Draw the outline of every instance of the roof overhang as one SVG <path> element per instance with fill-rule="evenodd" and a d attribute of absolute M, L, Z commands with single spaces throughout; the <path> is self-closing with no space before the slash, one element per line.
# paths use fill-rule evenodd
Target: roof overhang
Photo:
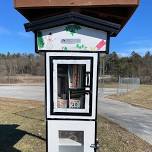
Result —
<path fill-rule="evenodd" d="M 78 7 L 85 6 L 108 6 L 125 5 L 137 5 L 139 2 L 139 0 L 82 0 L 84 1 L 80 0 L 61 0 L 63 1 L 59 0 L 14 0 L 15 4 L 16 7 L 19 8 L 26 8 L 47 7 L 58 7 L 71 6 L 69 7 L 74 6 L 80 6 Z"/>
<path fill-rule="evenodd" d="M 25 28 L 27 32 L 30 31 L 36 32 L 37 31 L 41 30 L 55 27 L 67 24 L 69 24 L 73 23 L 81 25 L 92 28 L 104 31 L 108 33 L 111 36 L 117 35 L 120 30 L 121 26 L 122 25 L 116 24 L 111 22 L 96 18 L 85 15 L 75 12 L 69 12 L 71 13 L 67 13 L 60 15 L 58 15 L 50 17 L 36 21 L 35 21 L 28 23 L 25 24 Z"/>
<path fill-rule="evenodd" d="M 130 18 L 138 6 L 139 4 L 139 0 L 14 0 L 15 4 L 15 8 L 26 18 L 31 22 L 45 18 L 56 16 L 67 13 L 72 12 L 78 12 L 79 14 L 89 16 L 94 18 L 108 21 L 112 23 L 118 24 L 121 26 L 119 30 L 120 31 L 124 26 Z M 115 36 L 117 35 L 112 35 Z"/>

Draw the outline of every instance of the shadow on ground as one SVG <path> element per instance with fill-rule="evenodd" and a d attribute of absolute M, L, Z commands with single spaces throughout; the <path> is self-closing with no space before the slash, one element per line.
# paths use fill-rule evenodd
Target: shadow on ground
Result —
<path fill-rule="evenodd" d="M 14 146 L 25 134 L 27 134 L 34 137 L 38 138 L 42 140 L 46 140 L 44 139 L 43 138 L 27 132 L 25 131 L 23 131 L 16 128 L 20 126 L 19 125 L 13 124 L 10 125 L 0 125 L 0 152 L 21 152 L 21 151 L 16 149 Z"/>
<path fill-rule="evenodd" d="M 17 129 L 17 127 L 20 125 L 11 124 L 13 125 L 0 125 L 0 151 L 7 152 L 21 152 L 13 147 L 25 134 L 25 132 Z"/>

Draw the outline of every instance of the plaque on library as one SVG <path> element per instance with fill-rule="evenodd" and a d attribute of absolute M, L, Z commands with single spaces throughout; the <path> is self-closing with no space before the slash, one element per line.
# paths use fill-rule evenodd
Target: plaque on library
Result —
<path fill-rule="evenodd" d="M 50 50 L 54 50 L 73 51 L 93 51 L 106 52 L 107 46 L 107 32 L 90 28 L 76 24 L 68 24 L 66 25 L 60 26 L 48 29 L 41 30 L 36 32 L 37 42 L 37 50 L 41 51 L 42 50 L 46 50 L 44 51 Z"/>

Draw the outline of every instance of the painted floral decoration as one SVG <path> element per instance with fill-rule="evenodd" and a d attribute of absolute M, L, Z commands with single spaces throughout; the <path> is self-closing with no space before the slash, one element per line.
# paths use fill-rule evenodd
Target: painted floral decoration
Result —
<path fill-rule="evenodd" d="M 74 34 L 78 32 L 81 28 L 81 26 L 76 24 L 69 24 L 71 25 L 67 25 L 65 28 L 65 31 L 68 32 L 70 32 L 71 35 L 74 36 Z"/>
<path fill-rule="evenodd" d="M 43 48 L 44 46 L 44 40 L 43 42 L 42 32 L 38 32 L 37 35 L 37 40 L 38 48 Z"/>

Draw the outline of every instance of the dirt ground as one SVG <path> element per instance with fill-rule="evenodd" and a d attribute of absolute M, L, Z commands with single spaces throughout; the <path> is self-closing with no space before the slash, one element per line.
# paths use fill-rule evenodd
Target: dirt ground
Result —
<path fill-rule="evenodd" d="M 45 129 L 44 106 L 41 102 L 29 101 L 25 100 L 4 98 L 0 98 L 0 152 L 21 152 L 19 151 L 26 152 L 45 152 L 45 146 L 46 140 Z M 128 132 L 124 129 L 102 117 L 98 117 L 98 136 L 100 143 L 100 147 L 99 152 L 152 152 L 152 146 L 148 144 L 144 141 L 135 136 Z"/>

